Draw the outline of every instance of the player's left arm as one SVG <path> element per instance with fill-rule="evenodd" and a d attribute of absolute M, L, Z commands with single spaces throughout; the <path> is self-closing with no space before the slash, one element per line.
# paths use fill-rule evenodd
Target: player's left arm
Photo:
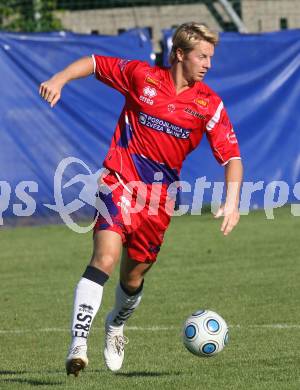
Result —
<path fill-rule="evenodd" d="M 233 128 L 222 101 L 221 100 L 217 100 L 211 113 L 211 117 L 206 125 L 206 134 L 215 157 L 219 164 L 225 167 L 226 198 L 225 203 L 216 213 L 215 218 L 225 217 L 221 226 L 221 230 L 225 236 L 228 235 L 237 224 L 240 217 L 238 206 L 239 206 L 239 200 L 243 171 L 238 142 Z"/>
<path fill-rule="evenodd" d="M 226 197 L 225 204 L 221 206 L 215 215 L 215 218 L 219 218 L 223 216 L 224 218 L 221 226 L 221 230 L 226 237 L 238 223 L 240 218 L 239 208 L 239 204 L 240 192 L 243 174 L 243 168 L 242 163 L 240 159 L 231 159 L 225 166 Z"/>

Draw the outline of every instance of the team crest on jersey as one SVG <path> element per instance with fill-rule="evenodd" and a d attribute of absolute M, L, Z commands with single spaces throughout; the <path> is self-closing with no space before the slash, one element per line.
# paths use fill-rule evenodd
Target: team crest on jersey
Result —
<path fill-rule="evenodd" d="M 201 98 L 197 98 L 194 100 L 196 104 L 200 105 L 201 107 L 206 108 L 208 107 L 208 102 L 209 104 L 208 100 Z"/>
<path fill-rule="evenodd" d="M 158 80 L 149 75 L 147 75 L 145 79 L 145 83 L 146 82 L 153 85 L 157 86 L 159 89 L 161 85 L 161 82 Z"/>
<path fill-rule="evenodd" d="M 151 99 L 154 98 L 157 94 L 157 92 L 155 88 L 149 86 L 145 86 L 143 90 L 143 95 L 142 95 L 138 98 L 145 103 L 150 104 L 148 105 L 153 105 L 154 103 L 155 102 Z"/>
<path fill-rule="evenodd" d="M 174 104 L 169 104 L 168 107 L 167 106 L 169 112 L 171 112 L 175 111 L 176 107 Z"/>

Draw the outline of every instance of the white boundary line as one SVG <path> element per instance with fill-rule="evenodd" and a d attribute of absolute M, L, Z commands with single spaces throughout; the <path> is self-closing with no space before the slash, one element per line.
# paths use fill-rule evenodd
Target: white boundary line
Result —
<path fill-rule="evenodd" d="M 251 325 L 229 325 L 229 328 L 244 329 L 300 329 L 300 324 L 263 324 L 261 325 L 255 324 Z M 70 330 L 66 328 L 41 328 L 39 329 L 18 329 L 6 330 L 0 329 L 0 334 L 16 334 L 37 333 L 49 333 L 70 332 Z M 128 330 L 152 332 L 180 330 L 180 327 L 170 326 L 169 327 L 165 326 L 142 327 L 132 326 L 127 326 L 126 329 Z M 101 328 L 94 327 L 93 330 L 101 330 Z"/>

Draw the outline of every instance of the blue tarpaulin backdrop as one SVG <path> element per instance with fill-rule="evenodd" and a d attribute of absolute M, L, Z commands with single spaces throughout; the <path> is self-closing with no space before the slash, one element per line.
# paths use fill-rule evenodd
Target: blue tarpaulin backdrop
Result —
<path fill-rule="evenodd" d="M 11 189 L 9 205 L 3 216 L 12 216 L 14 203 L 22 203 L 15 193 L 18 183 L 25 180 L 38 182 L 37 192 L 31 194 L 37 204 L 36 216 L 49 215 L 49 210 L 43 204 L 53 204 L 53 179 L 56 168 L 62 159 L 71 156 L 82 159 L 94 173 L 99 169 L 109 146 L 116 122 L 123 103 L 123 96 L 98 82 L 92 77 L 70 83 L 63 91 L 62 99 L 53 110 L 38 96 L 38 84 L 77 58 L 94 53 L 145 60 L 151 63 L 152 46 L 146 30 L 135 29 L 115 37 L 83 35 L 68 33 L 30 34 L 25 35 L 0 33 L 0 68 L 1 80 L 0 115 L 0 174 L 2 201 L 4 190 L 3 181 L 8 182 Z M 239 139 L 245 170 L 245 180 L 253 182 L 264 181 L 264 186 L 275 180 L 285 180 L 290 186 L 289 201 L 293 201 L 292 188 L 300 179 L 300 30 L 254 35 L 243 35 L 236 33 L 223 33 L 213 60 L 213 66 L 205 81 L 210 86 L 222 97 Z M 181 177 L 193 184 L 197 177 L 205 176 L 211 182 L 223 180 L 223 168 L 217 166 L 207 143 L 204 139 L 199 148 L 191 154 L 185 163 Z M 87 169 L 74 164 L 65 171 L 64 183 L 78 173 L 87 174 Z M 65 202 L 77 198 L 83 183 L 78 183 L 67 188 Z M 166 66 L 171 30 L 164 30 L 164 60 Z M 251 204 L 264 205 L 264 191 L 258 191 L 253 197 Z M 191 202 L 192 194 L 182 193 L 182 203 Z M 211 200 L 211 190 L 206 189 L 204 198 L 207 203 Z"/>
<path fill-rule="evenodd" d="M 49 217 L 49 210 L 43 204 L 53 204 L 53 182 L 56 169 L 61 160 L 70 156 L 83 160 L 93 173 L 102 166 L 102 161 L 108 149 L 115 126 L 124 101 L 122 95 L 91 77 L 71 83 L 64 88 L 60 102 L 53 110 L 38 95 L 38 85 L 72 62 L 83 56 L 88 56 L 94 53 L 98 54 L 143 60 L 153 64 L 152 45 L 146 29 L 135 29 L 116 36 L 98 36 L 67 33 L 33 34 L 12 34 L 0 33 L 0 63 L 1 85 L 0 116 L 0 181 L 7 181 L 12 189 L 9 207 L 4 213 L 4 217 L 13 214 L 13 203 L 21 203 L 14 191 L 20 181 L 34 181 L 38 183 L 38 192 L 32 194 L 37 203 L 36 215 Z M 79 173 L 88 174 L 86 169 L 75 163 L 69 166 L 64 175 L 64 183 Z M 83 182 L 68 188 L 63 194 L 65 204 L 77 197 Z"/>

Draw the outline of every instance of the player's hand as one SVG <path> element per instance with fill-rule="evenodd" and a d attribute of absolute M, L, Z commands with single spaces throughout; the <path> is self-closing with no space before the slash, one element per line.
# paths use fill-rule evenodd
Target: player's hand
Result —
<path fill-rule="evenodd" d="M 57 80 L 54 77 L 40 84 L 39 91 L 39 93 L 43 99 L 47 101 L 50 105 L 52 109 L 59 100 L 61 96 L 61 91 L 63 87 L 63 84 Z"/>
<path fill-rule="evenodd" d="M 239 210 L 235 208 L 233 209 L 229 209 L 225 207 L 227 206 L 221 206 L 218 210 L 214 217 L 214 218 L 218 219 L 216 218 L 224 217 L 221 227 L 221 232 L 223 232 L 224 236 L 227 236 L 239 222 L 240 216 Z"/>

